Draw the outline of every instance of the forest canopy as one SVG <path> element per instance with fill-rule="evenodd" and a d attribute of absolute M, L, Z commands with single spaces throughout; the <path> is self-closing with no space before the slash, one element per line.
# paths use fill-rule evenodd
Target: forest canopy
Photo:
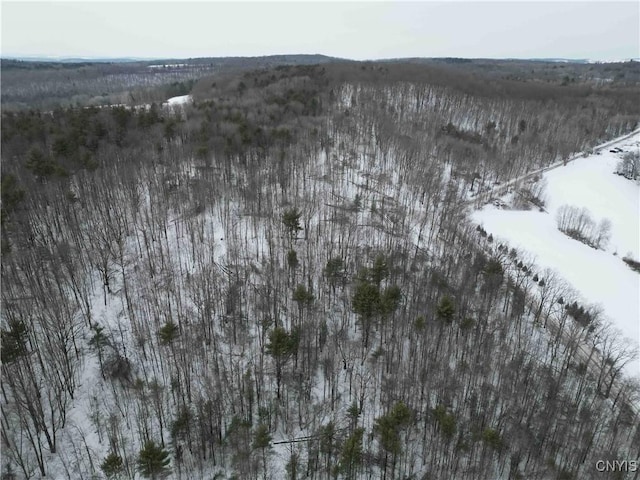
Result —
<path fill-rule="evenodd" d="M 639 387 L 623 370 L 636 353 L 621 341 L 597 309 L 582 302 L 571 288 L 467 221 L 470 194 L 487 201 L 499 184 L 566 158 L 639 127 L 637 64 L 587 65 L 477 61 L 344 62 L 324 60 L 307 65 L 257 65 L 181 77 L 172 94 L 190 93 L 194 102 L 170 108 L 155 90 L 144 90 L 147 100 L 107 106 L 2 109 L 2 426 L 3 473 L 28 478 L 134 478 L 139 474 L 147 478 L 403 478 L 597 478 L 596 460 L 636 459 L 640 442 Z"/>

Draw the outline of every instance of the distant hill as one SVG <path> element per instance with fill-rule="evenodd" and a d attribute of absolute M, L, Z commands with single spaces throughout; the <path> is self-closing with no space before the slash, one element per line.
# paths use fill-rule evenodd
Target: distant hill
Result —
<path fill-rule="evenodd" d="M 204 78 L 225 73 L 232 74 L 281 66 L 340 65 L 348 69 L 352 67 L 368 79 L 382 75 L 393 65 L 405 64 L 400 68 L 394 68 L 390 75 L 403 77 L 412 81 L 418 76 L 429 82 L 433 81 L 433 73 L 426 73 L 421 68 L 436 68 L 441 73 L 446 70 L 457 78 L 460 74 L 484 79 L 479 83 L 506 81 L 518 90 L 521 83 L 555 86 L 599 86 L 634 87 L 640 84 L 640 62 L 589 63 L 585 60 L 541 59 L 530 60 L 508 59 L 475 59 L 450 57 L 438 58 L 402 58 L 373 61 L 357 61 L 316 54 L 283 54 L 252 57 L 221 57 L 142 59 L 130 57 L 108 58 L 50 57 L 6 58 L 0 59 L 2 86 L 1 99 L 3 109 L 12 110 L 30 108 L 50 109 L 59 106 L 76 106 L 164 102 L 169 97 L 189 93 L 194 84 Z"/>
<path fill-rule="evenodd" d="M 14 56 L 3 57 L 1 61 L 11 67 L 26 64 L 30 65 L 37 64 L 53 65 L 58 64 L 83 64 L 106 63 L 162 63 L 173 64 L 177 63 L 200 64 L 250 64 L 254 65 L 259 64 L 271 65 L 276 64 L 310 64 L 323 63 L 342 60 L 336 57 L 332 57 L 319 54 L 283 54 L 279 55 L 244 57 L 237 56 L 229 57 L 213 57 L 179 58 L 109 57 L 65 57 L 43 56 L 28 56 L 24 57 Z"/>
<path fill-rule="evenodd" d="M 151 60 L 150 58 L 134 57 L 67 57 L 45 56 L 6 56 L 2 60 L 25 62 L 48 63 L 116 63 L 136 62 L 139 61 Z"/>

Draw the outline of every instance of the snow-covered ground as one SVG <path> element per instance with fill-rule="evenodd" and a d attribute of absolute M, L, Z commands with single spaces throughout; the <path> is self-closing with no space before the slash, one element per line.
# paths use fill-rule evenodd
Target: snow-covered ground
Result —
<path fill-rule="evenodd" d="M 640 149 L 640 133 L 604 149 L 601 153 L 578 159 L 568 164 L 545 173 L 542 178 L 546 181 L 546 212 L 502 210 L 492 206 L 486 206 L 472 214 L 472 219 L 483 226 L 487 232 L 506 241 L 511 246 L 535 256 L 535 264 L 539 270 L 549 268 L 554 270 L 578 291 L 586 304 L 600 304 L 605 315 L 624 336 L 640 348 L 640 275 L 629 268 L 621 259 L 626 256 L 640 260 L 640 185 L 613 173 L 623 153 L 610 153 L 609 148 L 619 147 L 626 152 Z M 605 250 L 596 250 L 566 236 L 556 228 L 556 212 L 563 204 L 587 209 L 596 223 L 608 217 L 611 222 L 611 238 Z M 640 358 L 626 370 L 640 377 Z"/>
<path fill-rule="evenodd" d="M 150 65 L 147 67 L 153 69 L 168 68 L 177 68 L 189 66 L 189 64 L 183 63 L 180 63 L 176 64 L 158 64 Z"/>
<path fill-rule="evenodd" d="M 166 103 L 166 105 L 171 106 L 175 106 L 182 105 L 188 103 L 192 101 L 192 99 L 190 95 L 181 95 L 183 96 L 178 96 L 169 98 Z"/>

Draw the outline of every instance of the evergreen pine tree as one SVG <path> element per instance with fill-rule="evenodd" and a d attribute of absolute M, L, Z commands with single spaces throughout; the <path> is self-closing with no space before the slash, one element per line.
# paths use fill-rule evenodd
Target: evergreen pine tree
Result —
<path fill-rule="evenodd" d="M 296 331 L 289 333 L 282 327 L 277 327 L 269 333 L 269 342 L 266 346 L 267 353 L 273 357 L 276 365 L 277 398 L 280 398 L 280 389 L 282 374 L 282 367 L 289 357 L 297 351 L 299 339 Z"/>
<path fill-rule="evenodd" d="M 0 347 L 1 360 L 3 364 L 8 364 L 13 362 L 19 357 L 24 355 L 28 352 L 27 345 L 27 329 L 23 321 L 12 321 L 8 330 L 2 329 L 1 332 L 1 349 Z"/>
<path fill-rule="evenodd" d="M 376 257 L 373 267 L 369 271 L 371 278 L 375 285 L 379 286 L 382 281 L 389 276 L 389 270 L 385 256 L 381 254 Z"/>
<path fill-rule="evenodd" d="M 362 463 L 362 444 L 364 429 L 362 428 L 356 428 L 353 433 L 345 441 L 343 445 L 339 465 L 338 463 L 337 471 L 344 474 L 346 479 L 352 479 L 356 478 L 358 466 Z"/>
<path fill-rule="evenodd" d="M 254 433 L 254 437 L 252 447 L 255 450 L 260 449 L 261 453 L 263 465 L 263 470 L 266 476 L 267 467 L 266 460 L 266 452 L 270 445 L 272 439 L 267 425 L 261 423 L 256 429 Z"/>
<path fill-rule="evenodd" d="M 161 345 L 167 345 L 173 342 L 173 341 L 179 334 L 179 330 L 177 325 L 173 321 L 169 321 L 161 327 L 158 333 Z"/>
<path fill-rule="evenodd" d="M 301 307 L 305 305 L 308 305 L 312 303 L 314 299 L 314 297 L 312 293 L 308 291 L 304 285 L 299 284 L 296 288 L 293 294 L 293 300 L 298 303 Z"/>
<path fill-rule="evenodd" d="M 140 452 L 138 460 L 138 470 L 143 477 L 155 480 L 164 477 L 170 473 L 169 464 L 170 462 L 169 453 L 158 445 L 153 441 L 147 441 Z"/>
<path fill-rule="evenodd" d="M 103 351 L 104 347 L 109 345 L 109 341 L 107 337 L 104 333 L 104 327 L 97 324 L 92 327 L 92 329 L 95 333 L 89 342 L 89 346 L 93 348 L 97 351 L 100 368 L 103 379 L 105 378 L 104 370 L 104 366 Z"/>
<path fill-rule="evenodd" d="M 106 477 L 110 479 L 117 478 L 118 474 L 122 472 L 124 468 L 123 462 L 121 457 L 117 453 L 113 452 L 106 456 L 100 467 Z"/>
<path fill-rule="evenodd" d="M 370 330 L 374 315 L 379 312 L 380 300 L 380 294 L 379 287 L 364 280 L 360 280 L 357 285 L 352 300 L 352 307 L 354 312 L 360 316 L 364 334 L 363 341 L 365 348 L 368 348 Z"/>
<path fill-rule="evenodd" d="M 441 299 L 436 311 L 437 317 L 447 323 L 451 323 L 453 319 L 453 315 L 455 314 L 455 306 L 453 301 L 450 296 L 446 296 Z"/>
<path fill-rule="evenodd" d="M 287 263 L 290 269 L 296 269 L 299 265 L 299 261 L 297 256 L 297 252 L 292 249 L 288 251 L 287 258 Z"/>
<path fill-rule="evenodd" d="M 292 452 L 289 460 L 286 465 L 286 469 L 287 475 L 288 480 L 298 480 L 298 473 L 300 466 L 300 461 L 299 456 L 297 452 Z"/>
<path fill-rule="evenodd" d="M 334 290 L 335 286 L 341 282 L 343 282 L 345 278 L 344 263 L 341 257 L 335 257 L 328 260 L 325 268 L 324 273 L 325 277 Z"/>
<path fill-rule="evenodd" d="M 296 208 L 291 208 L 293 209 L 286 210 L 283 215 L 282 220 L 284 226 L 291 239 L 292 239 L 296 236 L 298 231 L 302 230 L 300 223 L 301 212 Z"/>
<path fill-rule="evenodd" d="M 402 294 L 400 288 L 396 285 L 392 285 L 383 291 L 380 297 L 380 302 L 379 309 L 382 314 L 386 316 L 392 313 L 396 310 L 399 305 L 402 298 Z"/>

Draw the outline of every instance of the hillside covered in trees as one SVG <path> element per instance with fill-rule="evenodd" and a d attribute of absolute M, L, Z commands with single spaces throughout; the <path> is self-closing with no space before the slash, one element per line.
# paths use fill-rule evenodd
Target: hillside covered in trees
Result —
<path fill-rule="evenodd" d="M 640 113 L 636 63 L 613 65 L 618 79 L 602 83 L 598 72 L 571 80 L 542 72 L 523 79 L 508 72 L 514 66 L 466 68 L 457 62 L 344 62 L 226 71 L 193 80 L 193 103 L 174 108 L 151 105 L 4 111 L 2 121 L 2 472 L 7 478 L 360 479 L 565 479 L 633 478 L 632 471 L 598 472 L 596 461 L 638 461 L 640 454 L 640 385 L 621 372 L 633 355 L 592 305 L 579 305 L 568 286 L 532 274 L 533 261 L 469 224 L 469 201 L 509 180 L 636 129 Z M 588 72 L 589 65 L 575 65 L 575 71 Z"/>

